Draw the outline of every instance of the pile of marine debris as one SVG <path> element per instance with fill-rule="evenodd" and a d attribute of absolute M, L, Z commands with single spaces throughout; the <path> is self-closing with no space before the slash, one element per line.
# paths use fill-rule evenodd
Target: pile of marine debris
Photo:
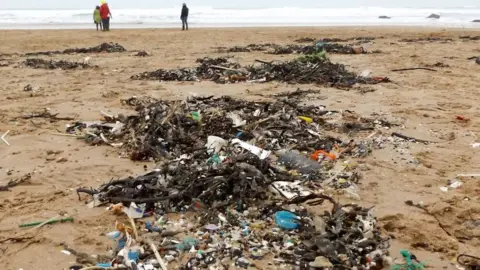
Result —
<path fill-rule="evenodd" d="M 68 49 L 61 51 L 48 51 L 38 52 L 26 53 L 25 56 L 47 55 L 48 56 L 59 54 L 69 54 L 92 53 L 106 53 L 125 52 L 126 50 L 124 47 L 117 43 L 103 43 L 97 46 L 84 48 L 74 48 Z"/>
<path fill-rule="evenodd" d="M 121 116 L 116 117 L 108 116 L 105 122 L 78 122 L 71 125 L 66 129 L 68 133 L 85 135 L 87 142 L 94 145 L 101 144 L 108 144 L 121 147 L 126 150 L 123 156 L 128 156 L 133 160 L 162 160 L 166 158 L 180 158 L 184 155 L 197 155 L 204 152 L 205 141 L 211 136 L 216 136 L 228 141 L 235 139 L 249 141 L 253 139 L 267 151 L 276 151 L 290 147 L 295 142 L 295 149 L 312 153 L 320 149 L 330 152 L 335 147 L 341 147 L 343 154 L 361 155 L 349 141 L 343 143 L 337 139 L 319 134 L 325 131 L 348 133 L 363 131 L 372 132 L 378 124 L 383 124 L 370 119 L 353 116 L 331 124 L 322 117 L 328 115 L 327 119 L 333 114 L 339 115 L 339 111 L 331 111 L 322 106 L 312 106 L 300 105 L 298 98 L 281 98 L 274 101 L 252 102 L 225 96 L 218 98 L 210 97 L 189 98 L 185 101 L 148 100 L 148 102 L 134 98 L 123 101 L 135 107 L 138 114 L 129 117 Z"/>
<path fill-rule="evenodd" d="M 30 67 L 36 69 L 61 69 L 65 70 L 74 69 L 85 69 L 98 67 L 96 66 L 90 65 L 89 63 L 85 62 L 74 62 L 62 60 L 48 60 L 37 58 L 28 58 L 30 59 L 26 59 L 23 63 L 25 66 Z"/>
<path fill-rule="evenodd" d="M 243 47 L 241 46 L 237 46 L 230 48 L 225 48 L 223 47 L 217 48 L 217 52 L 221 53 L 230 52 L 245 52 L 260 51 L 265 52 L 269 54 L 313 54 L 318 53 L 324 51 L 328 53 L 339 54 L 365 54 L 368 52 L 364 47 L 360 46 L 343 45 L 343 44 L 320 41 L 312 45 L 304 45 L 292 44 L 288 45 L 268 44 L 251 44 Z"/>
<path fill-rule="evenodd" d="M 342 141 L 325 134 L 331 131 L 354 133 L 367 130 L 369 134 L 379 122 L 355 116 L 353 112 L 344 113 L 341 121 L 326 121 L 329 116 L 340 113 L 318 106 L 299 105 L 311 91 L 300 91 L 278 95 L 274 101 L 253 102 L 227 97 L 196 97 L 181 101 L 128 99 L 124 103 L 136 106 L 138 115 L 126 117 L 106 116 L 107 123 L 76 123 L 68 128 L 67 132 L 87 134 L 86 139 L 89 143 L 117 145 L 121 142 L 133 160 L 158 160 L 157 169 L 140 176 L 110 181 L 95 189 L 81 187 L 76 192 L 93 196 L 90 206 L 112 203 L 112 209 L 139 221 L 128 224 L 116 223 L 116 231 L 108 234 L 120 242 L 114 251 L 119 255 L 106 262 L 107 266 L 125 265 L 132 270 L 136 264 L 166 270 L 166 263 L 179 269 L 222 268 L 232 266 L 247 268 L 266 261 L 275 267 L 298 267 L 302 269 L 381 269 L 388 254 L 388 240 L 378 230 L 372 208 L 364 208 L 353 204 L 341 205 L 323 191 L 335 193 L 341 192 L 355 199 L 355 184 L 361 179 L 355 166 L 344 166 L 340 158 L 369 155 L 371 145 L 366 141 Z M 327 204 L 332 204 L 330 209 L 321 214 L 312 214 L 305 206 Z M 184 216 L 168 217 L 165 213 L 190 213 Z M 146 233 L 137 228 L 137 224 L 145 224 Z M 140 256 L 124 256 L 135 252 Z"/>
<path fill-rule="evenodd" d="M 347 70 L 345 65 L 332 62 L 320 54 L 308 55 L 290 61 L 274 63 L 274 62 L 256 61 L 257 65 L 242 67 L 237 62 L 232 62 L 225 58 L 220 58 L 212 59 L 208 58 L 198 59 L 199 66 L 195 68 L 184 68 L 167 70 L 161 69 L 151 72 L 145 72 L 132 76 L 131 79 L 136 80 L 184 81 L 195 81 L 208 80 L 223 84 L 225 83 L 248 82 L 264 82 L 277 81 L 290 83 L 311 84 L 323 85 L 341 88 L 347 88 L 359 83 L 362 84 L 374 84 L 391 81 L 385 77 L 363 77 Z"/>

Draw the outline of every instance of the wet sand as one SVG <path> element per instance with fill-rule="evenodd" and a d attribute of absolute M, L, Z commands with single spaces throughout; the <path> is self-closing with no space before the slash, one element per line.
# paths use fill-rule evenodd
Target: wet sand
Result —
<path fill-rule="evenodd" d="M 133 114 L 132 109 L 121 105 L 120 100 L 134 95 L 171 99 L 185 97 L 190 93 L 224 95 L 256 99 L 258 94 L 268 94 L 297 89 L 317 89 L 323 98 L 313 102 L 335 109 L 348 109 L 366 117 L 375 113 L 401 120 L 402 125 L 391 130 L 437 143 L 428 145 L 409 143 L 396 148 L 390 145 L 359 161 L 367 166 L 359 186 L 362 206 L 376 206 L 376 214 L 385 233 L 393 236 L 392 255 L 398 257 L 400 248 L 408 248 L 434 269 L 457 269 L 450 262 L 457 253 L 480 254 L 479 227 L 466 239 L 457 236 L 463 221 L 480 219 L 480 179 L 462 179 L 464 186 L 446 193 L 438 189 L 459 173 L 480 173 L 480 148 L 473 148 L 471 143 L 480 141 L 477 137 L 480 132 L 480 65 L 466 58 L 480 55 L 479 41 L 460 41 L 459 36 L 476 36 L 478 31 L 424 28 L 399 28 L 286 28 L 196 29 L 186 32 L 171 29 L 117 30 L 107 33 L 83 30 L 0 31 L 0 62 L 8 62 L 9 66 L 0 68 L 0 133 L 10 130 L 7 139 L 11 146 L 0 143 L 0 185 L 29 173 L 33 173 L 31 182 L 0 193 L 0 240 L 26 234 L 25 230 L 17 228 L 20 223 L 48 219 L 64 212 L 73 217 L 76 222 L 45 226 L 32 233 L 35 238 L 19 243 L 0 243 L 0 269 L 67 269 L 76 259 L 60 252 L 62 242 L 89 254 L 105 254 L 110 244 L 102 234 L 113 230 L 115 218 L 102 208 L 89 209 L 78 199 L 75 189 L 80 186 L 95 187 L 113 178 L 130 176 L 144 171 L 144 165 L 153 169 L 154 163 L 135 162 L 120 158 L 114 148 L 88 146 L 81 140 L 51 134 L 64 131 L 69 121 L 52 121 L 40 118 L 25 120 L 17 117 L 48 108 L 53 112 L 80 120 L 96 120 L 101 118 L 100 112 Z M 251 64 L 256 58 L 268 61 L 292 59 L 293 55 L 269 55 L 261 52 L 218 54 L 214 47 L 267 43 L 292 44 L 294 40 L 304 37 L 327 38 L 343 38 L 373 35 L 377 40 L 365 45 L 368 50 L 382 50 L 381 54 L 351 55 L 330 55 L 331 60 L 347 65 L 349 69 L 359 73 L 367 69 L 375 75 L 389 77 L 393 83 L 372 86 L 373 92 L 363 93 L 357 89 L 347 91 L 310 85 L 290 85 L 282 83 L 220 85 L 209 82 L 167 82 L 130 80 L 131 75 L 160 68 L 194 67 L 197 57 L 230 55 L 243 64 Z M 140 58 L 131 56 L 132 52 L 104 54 L 56 55 L 50 58 L 77 61 L 81 61 L 88 55 L 97 69 L 75 70 L 43 70 L 16 66 L 26 58 L 18 55 L 29 52 L 96 46 L 103 42 L 118 42 L 129 50 L 145 50 L 152 53 L 151 57 Z M 439 220 L 420 210 L 404 205 L 406 199 L 431 205 Z M 401 38 L 435 37 L 452 38 L 452 42 L 398 42 Z M 391 73 L 392 69 L 433 65 L 439 62 L 449 67 L 433 67 L 437 72 L 421 70 Z M 22 91 L 27 84 L 40 87 L 40 91 L 30 92 Z M 457 120 L 455 116 L 463 116 L 471 121 Z"/>

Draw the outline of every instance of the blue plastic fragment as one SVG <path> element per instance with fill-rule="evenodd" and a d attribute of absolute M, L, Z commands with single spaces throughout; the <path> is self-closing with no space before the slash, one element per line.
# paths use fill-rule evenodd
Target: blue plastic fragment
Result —
<path fill-rule="evenodd" d="M 287 211 L 279 211 L 275 213 L 275 219 L 277 226 L 283 229 L 287 230 L 291 230 L 296 229 L 300 227 L 300 225 L 298 221 L 299 217 L 292 213 Z"/>

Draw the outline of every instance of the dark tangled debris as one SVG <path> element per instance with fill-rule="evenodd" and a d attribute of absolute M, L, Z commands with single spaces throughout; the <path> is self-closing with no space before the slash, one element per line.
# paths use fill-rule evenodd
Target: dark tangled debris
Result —
<path fill-rule="evenodd" d="M 9 191 L 10 188 L 26 183 L 30 181 L 31 179 L 31 174 L 27 174 L 22 177 L 18 179 L 9 181 L 8 183 L 4 185 L 0 185 L 0 192 L 3 191 Z"/>
<path fill-rule="evenodd" d="M 37 69 L 61 69 L 65 70 L 72 69 L 79 69 L 77 68 L 83 69 L 94 68 L 97 66 L 93 66 L 87 63 L 81 62 L 73 62 L 62 60 L 57 61 L 55 60 L 46 60 L 38 58 L 32 58 L 28 59 L 23 62 L 25 66 Z"/>
<path fill-rule="evenodd" d="M 141 51 L 139 51 L 132 56 L 142 57 L 146 57 L 151 55 L 151 54 L 143 50 Z"/>
<path fill-rule="evenodd" d="M 300 106 L 296 100 L 310 92 L 294 92 L 286 98 L 272 102 L 249 102 L 228 97 L 215 98 L 211 97 L 203 98 L 192 98 L 185 102 L 175 101 L 157 101 L 149 100 L 145 103 L 135 98 L 124 101 L 136 107 L 138 115 L 119 119 L 111 118 L 105 123 L 75 123 L 67 129 L 67 133 L 74 133 L 85 129 L 89 130 L 87 142 L 94 144 L 101 144 L 107 141 L 109 145 L 121 143 L 130 158 L 134 160 L 161 160 L 165 158 L 179 158 L 182 154 L 199 155 L 205 151 L 205 142 L 209 136 L 217 136 L 227 140 L 238 138 L 246 140 L 261 136 L 264 149 L 274 151 L 280 150 L 288 147 L 292 140 L 304 142 L 296 146 L 299 151 L 314 151 L 318 149 L 331 150 L 334 144 L 339 142 L 331 138 L 318 139 L 318 134 L 301 132 L 308 128 L 308 123 L 300 121 L 298 117 L 303 115 L 312 116 L 319 121 L 325 130 L 340 130 L 348 132 L 373 129 L 373 123 L 369 120 L 362 124 L 352 124 L 347 122 L 340 126 L 323 123 L 320 117 L 329 112 L 317 106 Z M 258 131 L 259 127 L 265 127 L 266 131 Z M 288 114 L 283 116 L 284 110 L 288 110 Z M 295 139 L 291 138 L 295 134 Z"/>
<path fill-rule="evenodd" d="M 295 42 L 300 43 L 322 42 L 356 42 L 357 44 L 370 42 L 377 39 L 374 37 L 354 37 L 345 39 L 339 38 L 329 38 L 317 39 L 309 37 L 306 37 L 295 40 Z"/>
<path fill-rule="evenodd" d="M 425 38 L 416 38 L 402 39 L 398 41 L 401 42 L 412 43 L 421 42 L 444 42 L 444 43 L 453 41 L 454 40 L 449 38 L 433 37 L 427 37 Z"/>
<path fill-rule="evenodd" d="M 272 50 L 267 53 L 276 54 L 313 54 L 318 53 L 322 51 L 326 51 L 327 53 L 344 54 L 364 54 L 368 52 L 362 47 L 354 47 L 346 45 L 335 43 L 317 43 L 319 44 L 306 46 L 298 45 L 275 46 Z"/>
<path fill-rule="evenodd" d="M 219 47 L 217 48 L 217 52 L 222 53 L 244 52 L 261 51 L 265 51 L 272 47 L 277 46 L 276 44 L 270 43 L 266 43 L 264 44 L 250 44 L 246 46 L 235 46 L 230 48 L 224 47 Z"/>
<path fill-rule="evenodd" d="M 459 39 L 466 41 L 475 41 L 480 40 L 480 36 L 460 36 Z"/>
<path fill-rule="evenodd" d="M 360 180 L 356 170 L 338 171 L 334 166 L 336 158 L 317 160 L 305 157 L 302 152 L 310 153 L 319 149 L 342 156 L 358 156 L 366 152 L 366 142 L 344 142 L 323 134 L 324 131 L 353 132 L 357 130 L 374 129 L 374 121 L 354 117 L 358 122 L 352 123 L 346 119 L 342 123 L 332 124 L 325 122 L 321 116 L 337 113 L 320 106 L 300 105 L 300 101 L 313 91 L 299 91 L 278 94 L 272 102 L 253 102 L 227 97 L 195 97 L 183 101 L 143 100 L 132 98 L 124 102 L 136 106 L 137 115 L 126 117 L 108 117 L 110 123 L 75 123 L 66 132 L 84 131 L 89 136 L 88 142 L 115 144 L 121 141 L 132 159 L 143 160 L 151 158 L 161 161 L 155 170 L 139 176 L 110 181 L 96 189 L 80 188 L 76 192 L 94 196 L 93 204 L 118 203 L 115 207 L 144 209 L 142 213 L 153 213 L 162 216 L 166 213 L 185 211 L 195 211 L 193 230 L 183 232 L 198 237 L 171 238 L 179 232 L 170 230 L 163 217 L 146 228 L 151 232 L 150 237 L 157 237 L 158 249 L 166 260 L 175 259 L 182 251 L 199 250 L 184 266 L 175 269 L 193 269 L 234 264 L 242 268 L 255 265 L 254 261 L 272 255 L 276 257 L 271 262 L 279 267 L 293 265 L 301 268 L 362 269 L 375 265 L 381 269 L 388 253 L 388 243 L 378 230 L 372 208 L 363 208 L 354 204 L 342 205 L 329 196 L 315 191 L 322 187 L 329 187 L 337 190 L 350 189 Z M 330 202 L 331 210 L 319 215 L 313 214 L 300 205 L 317 205 Z M 281 221 L 279 213 L 291 210 L 299 219 Z M 146 252 L 141 256 L 143 263 L 154 256 Z M 289 230 L 283 222 L 291 222 Z"/>
<path fill-rule="evenodd" d="M 243 52 L 262 51 L 271 54 L 313 54 L 318 53 L 322 51 L 326 51 L 327 53 L 340 54 L 360 54 L 367 53 L 366 49 L 358 46 L 344 45 L 343 44 L 320 41 L 313 45 L 295 45 L 297 44 L 289 45 L 267 44 L 252 44 L 244 47 L 240 46 L 236 46 L 231 48 L 218 48 L 217 52 L 223 53 L 224 52 Z"/>
<path fill-rule="evenodd" d="M 327 59 L 314 55 L 310 55 L 286 62 L 274 63 L 259 61 L 259 65 L 254 65 L 243 68 L 237 63 L 231 62 L 224 58 L 220 58 L 212 59 L 208 58 L 198 59 L 199 66 L 195 68 L 185 68 L 169 70 L 162 69 L 152 72 L 145 72 L 131 77 L 131 79 L 138 80 L 186 81 L 210 80 L 219 83 L 232 83 L 243 81 L 263 82 L 276 81 L 305 84 L 312 83 L 323 85 L 327 85 L 341 88 L 350 87 L 356 83 L 367 84 L 374 84 L 382 82 L 389 82 L 389 78 L 379 77 L 361 77 L 347 70 L 345 66 L 341 64 L 336 64 Z"/>
<path fill-rule="evenodd" d="M 82 48 L 76 48 L 68 49 L 61 51 L 52 51 L 36 52 L 28 53 L 24 54 L 27 56 L 44 55 L 50 56 L 48 55 L 63 54 L 68 54 L 91 53 L 108 53 L 121 52 L 125 52 L 126 50 L 124 47 L 117 43 L 103 43 L 99 45 L 94 47 Z"/>

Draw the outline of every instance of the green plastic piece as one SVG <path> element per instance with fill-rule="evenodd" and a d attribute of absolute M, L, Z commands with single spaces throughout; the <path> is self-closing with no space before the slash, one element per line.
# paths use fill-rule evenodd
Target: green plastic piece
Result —
<path fill-rule="evenodd" d="M 391 270 L 413 270 L 424 269 L 424 263 L 421 262 L 417 263 L 413 261 L 411 257 L 411 253 L 409 251 L 402 249 L 400 252 L 400 253 L 404 258 L 406 262 L 406 264 L 398 264 L 392 265 Z"/>
<path fill-rule="evenodd" d="M 201 121 L 201 114 L 198 112 L 193 112 L 191 113 L 192 119 L 193 119 L 197 121 Z"/>
<path fill-rule="evenodd" d="M 68 217 L 68 218 L 57 219 L 51 220 L 45 223 L 45 224 L 49 224 L 69 222 L 73 222 L 73 218 L 72 217 Z M 41 224 L 45 222 L 44 221 L 40 221 L 38 222 L 26 223 L 19 225 L 20 228 L 36 226 Z"/>

